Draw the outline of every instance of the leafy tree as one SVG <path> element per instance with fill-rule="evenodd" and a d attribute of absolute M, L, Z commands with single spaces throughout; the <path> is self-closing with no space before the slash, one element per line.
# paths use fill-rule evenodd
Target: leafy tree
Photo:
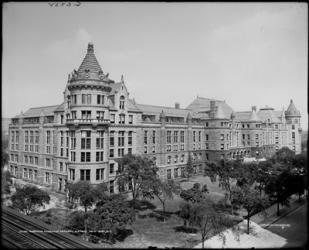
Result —
<path fill-rule="evenodd" d="M 48 204 L 50 200 L 50 197 L 47 192 L 44 191 L 34 186 L 27 185 L 21 188 L 16 187 L 16 192 L 13 194 L 11 198 L 13 207 L 28 215 L 39 207 L 43 206 L 45 203 Z"/>
<path fill-rule="evenodd" d="M 217 163 L 213 162 L 209 164 L 208 163 L 208 168 L 205 169 L 205 175 L 209 176 L 212 181 L 216 181 L 218 176 L 219 185 L 222 189 L 227 191 L 227 200 L 231 202 L 232 198 L 232 181 L 241 175 L 236 171 L 239 169 L 240 161 L 227 161 L 223 159 Z M 231 211 L 233 215 L 233 206 L 231 206 Z"/>
<path fill-rule="evenodd" d="M 265 162 L 260 162 L 258 163 L 256 171 L 254 172 L 254 176 L 253 176 L 256 182 L 255 188 L 259 191 L 261 197 L 262 195 L 262 191 L 265 190 L 266 185 L 268 184 L 270 176 L 270 170 L 272 169 L 272 165 L 270 161 L 263 161 Z"/>
<path fill-rule="evenodd" d="M 233 225 L 233 221 L 223 214 L 217 211 L 214 203 L 210 200 L 203 200 L 202 202 L 192 205 L 190 217 L 190 221 L 194 226 L 198 227 L 201 234 L 202 248 L 204 248 L 204 242 L 208 236 L 212 233 L 213 234 L 218 234 L 225 242 L 225 236 L 223 233 L 223 229 L 227 227 L 231 227 Z"/>
<path fill-rule="evenodd" d="M 2 168 L 8 164 L 9 158 L 9 154 L 7 152 L 3 151 L 2 152 Z"/>
<path fill-rule="evenodd" d="M 200 202 L 206 198 L 205 194 L 209 192 L 206 184 L 202 186 L 201 185 L 200 183 L 195 183 L 192 188 L 191 188 L 187 190 L 182 190 L 180 194 L 180 197 L 186 201 L 189 202 L 196 203 Z"/>
<path fill-rule="evenodd" d="M 105 199 L 107 189 L 106 184 L 103 183 L 98 185 L 95 187 L 91 185 L 88 181 L 78 181 L 80 182 L 72 183 L 68 184 L 68 188 L 69 200 L 72 202 L 79 200 L 80 203 L 84 208 L 86 214 L 88 208 L 90 208 L 93 204 L 101 199 Z"/>
<path fill-rule="evenodd" d="M 119 169 L 118 169 L 116 177 L 119 186 L 131 185 L 132 200 L 134 205 L 136 200 L 141 194 L 148 195 L 149 187 L 151 186 L 150 182 L 155 182 L 157 178 L 158 167 L 154 165 L 153 161 L 145 157 L 129 154 L 118 160 Z"/>
<path fill-rule="evenodd" d="M 160 201 L 162 205 L 163 211 L 164 212 L 166 211 L 165 204 L 168 199 L 173 199 L 174 195 L 175 194 L 179 194 L 181 189 L 181 188 L 179 184 L 173 180 L 162 180 L 158 178 L 157 179 L 157 180 L 150 183 L 151 185 L 148 191 L 149 193 L 148 197 L 152 198 L 153 197 L 157 197 L 159 201 Z"/>
<path fill-rule="evenodd" d="M 277 204 L 277 213 L 278 217 L 280 215 L 279 206 L 280 204 L 283 205 L 289 206 L 289 198 L 292 193 L 293 188 L 291 186 L 291 174 L 289 171 L 285 171 L 279 174 L 273 174 L 270 178 L 268 183 L 265 188 L 265 192 L 269 195 L 270 201 L 275 201 Z"/>
<path fill-rule="evenodd" d="M 88 219 L 88 223 L 92 230 L 104 230 L 109 233 L 109 240 L 111 240 L 122 230 L 126 229 L 127 225 L 132 224 L 135 219 L 135 213 L 134 209 L 130 207 L 127 201 L 123 197 L 123 196 L 118 194 L 119 195 L 113 195 L 106 198 L 106 200 L 98 202 L 96 205 L 96 207 L 91 215 Z"/>
<path fill-rule="evenodd" d="M 190 220 L 191 212 L 192 214 L 193 205 L 191 203 L 185 202 L 181 204 L 180 205 L 180 209 L 178 213 L 178 216 L 183 219 L 184 223 L 185 228 L 186 227 L 188 222 L 190 223 L 188 224 L 191 224 Z"/>
<path fill-rule="evenodd" d="M 245 209 L 247 213 L 247 234 L 249 234 L 249 230 L 250 218 L 255 214 L 258 212 L 263 211 L 267 207 L 268 203 L 269 202 L 265 199 L 260 197 L 260 195 L 258 191 L 249 187 L 247 184 L 246 186 L 238 187 L 234 187 L 232 191 L 233 195 L 232 204 L 234 204 Z"/>
<path fill-rule="evenodd" d="M 273 163 L 277 162 L 283 164 L 287 166 L 291 166 L 294 160 L 295 156 L 295 152 L 287 147 L 283 147 L 276 152 L 276 153 L 271 159 Z"/>
<path fill-rule="evenodd" d="M 191 152 L 189 152 L 188 157 L 187 163 L 185 167 L 185 171 L 187 179 L 188 181 L 189 179 L 193 174 L 194 172 L 194 168 L 193 166 Z"/>

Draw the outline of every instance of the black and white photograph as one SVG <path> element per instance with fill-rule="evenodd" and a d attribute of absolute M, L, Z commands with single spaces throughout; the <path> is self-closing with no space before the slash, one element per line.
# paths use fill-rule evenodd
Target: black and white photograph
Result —
<path fill-rule="evenodd" d="M 2 2 L 2 82 L 1 86 L 2 140 L 1 193 L 2 197 L 1 230 L 1 246 L 7 249 L 58 249 L 75 248 L 119 249 L 178 248 L 191 249 L 306 248 L 308 243 L 308 180 L 307 176 L 308 104 L 308 2 L 118 2 L 51 1 L 47 2 Z"/>

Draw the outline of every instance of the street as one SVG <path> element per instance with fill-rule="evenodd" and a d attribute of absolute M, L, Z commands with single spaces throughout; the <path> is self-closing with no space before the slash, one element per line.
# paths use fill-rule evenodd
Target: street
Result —
<path fill-rule="evenodd" d="M 307 203 L 304 204 L 304 205 L 285 216 L 280 219 L 266 229 L 274 233 L 287 239 L 287 244 L 283 247 L 299 247 L 304 246 L 307 242 Z"/>

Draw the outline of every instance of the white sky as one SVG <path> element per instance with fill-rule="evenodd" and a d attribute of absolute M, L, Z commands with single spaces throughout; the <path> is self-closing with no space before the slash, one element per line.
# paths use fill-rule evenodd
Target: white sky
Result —
<path fill-rule="evenodd" d="M 189 105 L 197 96 L 225 100 L 236 111 L 250 110 L 254 104 L 259 108 L 267 105 L 279 110 L 288 107 L 291 98 L 302 115 L 302 125 L 305 130 L 308 126 L 307 101 L 308 37 L 308 12 L 306 3 L 111 3 L 82 3 L 77 7 L 50 7 L 47 1 L 43 3 L 7 3 L 3 5 L 2 107 L 2 117 L 11 117 L 25 111 L 31 107 L 60 104 L 63 100 L 63 94 L 68 74 L 79 67 L 85 55 L 88 42 L 93 42 L 96 56 L 105 73 L 110 72 L 109 77 L 118 82 L 123 73 L 130 94 L 138 103 L 171 106 L 178 101 L 183 108 Z"/>

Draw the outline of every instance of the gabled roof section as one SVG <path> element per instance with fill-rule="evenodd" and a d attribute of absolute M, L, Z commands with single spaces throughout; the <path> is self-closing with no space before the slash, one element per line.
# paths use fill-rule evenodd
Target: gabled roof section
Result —
<path fill-rule="evenodd" d="M 94 73 L 98 73 L 101 71 L 103 72 L 101 67 L 98 62 L 94 53 L 93 43 L 89 43 L 88 46 L 87 53 L 82 62 L 78 70 L 78 73 L 81 74 L 85 73 L 86 70 L 89 70 L 89 72 Z"/>
<path fill-rule="evenodd" d="M 54 111 L 56 110 L 59 105 L 52 105 L 54 106 L 49 106 L 39 107 L 31 108 L 21 115 L 19 116 L 26 117 L 38 117 L 42 115 L 46 116 L 53 115 L 54 115 Z"/>
<path fill-rule="evenodd" d="M 159 115 L 162 111 L 164 112 L 166 116 L 181 117 L 187 118 L 186 117 L 187 115 L 190 110 L 186 109 L 179 109 L 171 107 L 158 106 L 142 104 L 136 104 L 139 109 L 144 113 L 148 114 Z"/>
<path fill-rule="evenodd" d="M 265 107 L 265 108 L 260 109 L 257 114 L 258 114 L 258 115 L 263 122 L 266 122 L 268 118 L 271 122 L 275 123 L 279 123 L 281 122 L 279 118 L 278 119 L 278 114 L 274 109 L 269 107 Z"/>
<path fill-rule="evenodd" d="M 219 107 L 219 105 L 221 110 L 222 108 L 222 114 L 220 110 L 220 116 L 223 116 L 223 118 L 230 118 L 230 116 L 233 111 L 233 109 L 224 101 L 213 99 L 205 98 L 201 97 L 197 97 L 191 104 L 187 106 L 187 109 L 191 110 L 195 113 L 200 112 L 206 112 L 210 110 L 210 103 L 211 101 L 215 101 L 215 105 Z"/>
<path fill-rule="evenodd" d="M 128 105 L 128 111 L 138 112 L 142 112 L 138 107 L 134 100 L 130 99 L 129 98 L 127 103 Z"/>
<path fill-rule="evenodd" d="M 58 106 L 55 110 L 54 112 L 63 112 L 64 110 L 64 102 Z"/>
<path fill-rule="evenodd" d="M 234 112 L 235 118 L 233 119 L 237 120 L 242 121 L 247 121 L 249 120 L 251 115 L 251 111 L 242 111 L 238 112 Z"/>

